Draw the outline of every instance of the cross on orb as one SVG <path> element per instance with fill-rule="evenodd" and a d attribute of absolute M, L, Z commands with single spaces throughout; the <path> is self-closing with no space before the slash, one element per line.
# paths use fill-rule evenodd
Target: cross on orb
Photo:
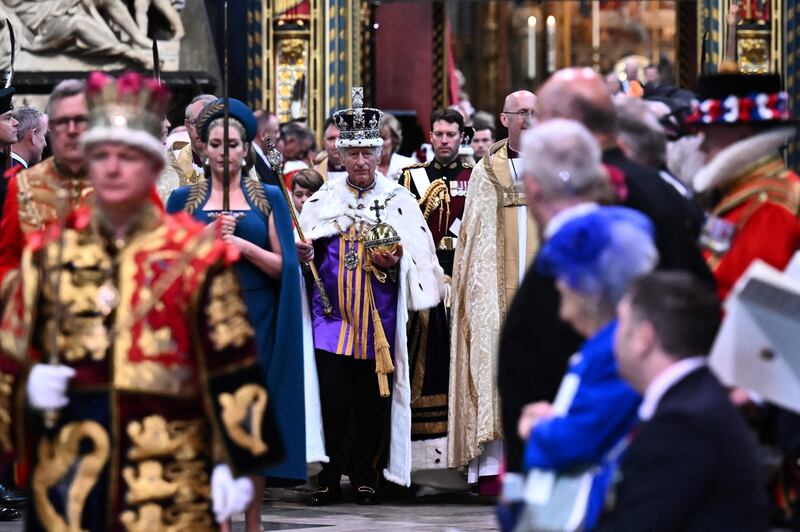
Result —
<path fill-rule="evenodd" d="M 380 206 L 378 199 L 374 200 L 374 206 L 369 208 L 369 210 L 375 211 L 376 215 L 377 221 L 379 224 L 381 222 L 380 215 L 380 211 L 386 209 L 385 206 Z"/>

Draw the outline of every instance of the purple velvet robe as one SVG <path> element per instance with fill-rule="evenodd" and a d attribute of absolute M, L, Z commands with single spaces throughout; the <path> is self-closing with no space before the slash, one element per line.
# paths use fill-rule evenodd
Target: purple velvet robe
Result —
<path fill-rule="evenodd" d="M 393 358 L 397 316 L 398 284 L 387 275 L 383 283 L 363 269 L 366 260 L 363 242 L 352 242 L 339 235 L 315 240 L 315 262 L 333 309 L 331 317 L 324 314 L 318 291 L 313 289 L 312 307 L 313 329 L 315 348 L 359 359 L 371 360 L 375 358 L 373 321 L 367 283 L 371 283 L 373 297 Z M 355 250 L 358 258 L 354 269 L 348 269 L 345 265 L 345 256 L 351 250 Z"/>

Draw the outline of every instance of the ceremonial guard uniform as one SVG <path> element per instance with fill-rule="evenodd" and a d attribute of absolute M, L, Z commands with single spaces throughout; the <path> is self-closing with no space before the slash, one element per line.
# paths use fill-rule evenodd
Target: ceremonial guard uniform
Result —
<path fill-rule="evenodd" d="M 13 111 L 12 98 L 15 93 L 15 87 L 7 87 L 0 90 L 0 114 Z M 3 172 L 15 166 L 16 161 L 12 159 L 11 154 L 10 146 L 7 146 L 5 150 L 0 151 L 0 168 Z M 0 216 L 2 216 L 3 208 L 8 185 L 8 176 L 4 175 L 0 177 Z"/>
<path fill-rule="evenodd" d="M 100 207 L 76 209 L 65 226 L 31 236 L 24 252 L 18 280 L 0 322 L 0 450 L 8 456 L 15 451 L 23 476 L 29 477 L 32 495 L 27 526 L 29 530 L 214 530 L 211 495 L 223 484 L 214 482 L 218 470 L 239 475 L 260 470 L 281 453 L 254 344 L 254 335 L 231 263 L 237 253 L 187 216 L 169 216 L 146 200 L 123 237 L 111 234 L 111 221 Z M 131 73 L 117 85 L 96 72 L 89 77 L 90 128 L 82 142 L 89 147 L 106 144 L 131 146 L 163 164 L 164 157 L 158 138 L 168 95 L 163 87 Z M 73 375 L 60 410 L 27 410 L 45 394 L 34 392 L 34 386 L 43 386 L 57 372 Z"/>
<path fill-rule="evenodd" d="M 53 156 L 44 161 L 28 169 L 19 166 L 9 171 L 8 189 L 0 223 L 0 298 L 5 294 L 13 276 L 12 272 L 18 268 L 22 250 L 31 234 L 42 230 L 57 219 L 58 201 L 58 190 L 65 190 L 69 209 L 90 205 L 94 192 L 84 172 L 75 174 L 59 164 Z"/>
<path fill-rule="evenodd" d="M 449 370 L 450 362 L 450 328 L 444 301 L 433 309 L 412 313 L 409 326 L 409 359 L 412 370 L 412 409 L 413 471 L 420 471 L 446 468 Z M 472 167 L 458 158 L 445 166 L 436 159 L 404 168 L 400 182 L 414 194 L 433 237 L 438 259 L 448 280 L 452 274 L 453 260 Z M 442 479 L 432 480 L 429 475 L 423 476 L 416 474 L 415 483 L 440 484 Z"/>
<path fill-rule="evenodd" d="M 434 307 L 442 299 L 443 275 L 435 256 L 433 242 L 414 198 L 406 189 L 375 172 L 382 142 L 378 134 L 379 110 L 363 108 L 361 92 L 354 88 L 354 108 L 338 112 L 334 120 L 342 133 L 336 145 L 357 159 L 358 177 L 330 180 L 305 203 L 299 220 L 306 238 L 313 240 L 315 264 L 331 306 L 328 310 L 318 284 L 313 289 L 311 316 L 317 359 L 326 449 L 330 458 L 319 476 L 319 488 L 310 497 L 309 504 L 327 504 L 339 499 L 339 479 L 344 472 L 349 475 L 360 503 L 374 502 L 380 468 L 387 463 L 382 475 L 389 481 L 406 486 L 410 484 L 411 460 L 411 425 L 409 373 L 406 334 L 408 309 L 419 310 Z M 372 257 L 383 248 L 386 254 L 397 257 L 397 236 L 402 247 L 402 255 L 394 267 L 387 270 L 376 265 Z M 363 161 L 369 161 L 369 176 L 364 178 Z"/>
<path fill-rule="evenodd" d="M 788 94 L 782 91 L 780 77 L 774 74 L 750 75 L 735 73 L 723 73 L 699 78 L 698 83 L 698 98 L 688 122 L 705 133 L 707 143 L 714 142 L 716 131 L 708 126 L 731 128 L 751 125 L 759 128 L 755 134 L 749 129 L 744 130 L 737 141 L 723 148 L 695 175 L 694 186 L 699 192 L 713 191 L 720 196 L 702 230 L 701 241 L 705 257 L 715 276 L 720 297 L 725 299 L 737 281 L 755 259 L 760 259 L 782 271 L 800 247 L 800 177 L 786 167 L 780 151 L 796 135 L 796 121 L 789 115 Z M 780 448 L 784 454 L 784 465 L 769 484 L 778 511 L 773 512 L 775 517 L 787 520 L 774 525 L 795 528 L 798 523 L 798 493 L 800 489 L 798 462 L 798 445 L 794 436 L 800 427 L 800 418 L 795 414 L 770 404 L 760 431 L 767 445 Z"/>
<path fill-rule="evenodd" d="M 432 235 L 437 249 L 437 255 L 446 275 L 452 275 L 453 259 L 466 198 L 469 179 L 474 165 L 456 160 L 446 165 L 434 160 L 404 168 L 401 183 L 413 193 L 417 199 Z"/>
<path fill-rule="evenodd" d="M 702 130 L 706 125 L 719 124 L 730 126 L 753 124 L 767 126 L 762 132 L 749 136 L 722 149 L 696 176 L 694 184 L 698 191 L 714 190 L 721 195 L 705 224 L 700 237 L 705 257 L 714 274 L 720 296 L 724 299 L 738 279 L 755 259 L 761 259 L 782 271 L 800 246 L 800 178 L 786 167 L 779 150 L 795 135 L 795 127 L 790 123 L 787 94 L 780 91 L 780 78 L 776 75 L 719 74 L 700 79 L 699 98 L 689 122 Z M 714 135 L 714 131 L 706 131 L 705 135 Z"/>

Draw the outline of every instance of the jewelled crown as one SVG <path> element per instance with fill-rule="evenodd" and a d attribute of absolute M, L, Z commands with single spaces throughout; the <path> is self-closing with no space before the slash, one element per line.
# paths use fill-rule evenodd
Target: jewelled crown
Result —
<path fill-rule="evenodd" d="M 352 108 L 339 111 L 335 113 L 333 119 L 340 132 L 340 136 L 336 143 L 336 148 L 365 147 L 383 147 L 383 141 L 380 137 L 379 123 L 383 113 L 376 108 L 363 108 L 363 87 L 352 87 Z"/>
<path fill-rule="evenodd" d="M 100 72 L 95 71 L 88 76 L 86 93 L 89 110 L 89 128 L 82 138 L 84 146 L 105 142 L 120 142 L 143 150 L 164 162 L 164 148 L 162 142 L 162 126 L 170 96 L 169 90 L 155 79 L 147 78 L 137 73 L 126 73 L 116 79 Z"/>

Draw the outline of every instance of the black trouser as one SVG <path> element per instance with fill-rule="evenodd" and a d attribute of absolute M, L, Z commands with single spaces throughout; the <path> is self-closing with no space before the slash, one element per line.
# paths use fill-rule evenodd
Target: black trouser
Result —
<path fill-rule="evenodd" d="M 316 356 L 326 451 L 330 459 L 329 464 L 324 464 L 319 477 L 319 486 L 338 489 L 342 474 L 347 473 L 354 487 L 362 486 L 377 487 L 381 471 L 385 466 L 390 435 L 389 424 L 392 397 L 380 398 L 374 360 L 359 360 L 317 349 Z"/>

